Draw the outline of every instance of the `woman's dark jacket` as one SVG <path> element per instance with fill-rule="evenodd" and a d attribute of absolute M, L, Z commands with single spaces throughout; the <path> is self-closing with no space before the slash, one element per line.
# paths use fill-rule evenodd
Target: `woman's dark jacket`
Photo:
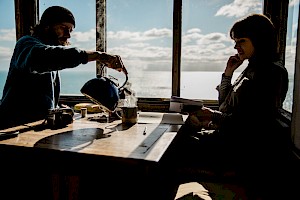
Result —
<path fill-rule="evenodd" d="M 282 153 L 282 149 L 287 148 L 288 137 L 280 125 L 279 120 L 279 113 L 286 96 L 289 82 L 288 77 L 288 73 L 285 67 L 279 62 L 269 62 L 262 60 L 251 59 L 248 65 L 238 78 L 231 85 L 231 77 L 222 76 L 221 84 L 218 86 L 219 96 L 219 110 L 223 113 L 214 119 L 218 126 L 218 132 L 224 140 L 225 148 L 231 150 L 228 152 L 237 155 L 236 160 L 242 159 L 246 162 L 253 160 L 262 160 L 270 158 L 274 155 L 279 157 L 278 153 Z"/>

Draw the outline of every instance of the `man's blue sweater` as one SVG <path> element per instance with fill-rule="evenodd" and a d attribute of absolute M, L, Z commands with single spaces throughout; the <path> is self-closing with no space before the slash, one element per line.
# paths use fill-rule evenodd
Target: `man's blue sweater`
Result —
<path fill-rule="evenodd" d="M 81 64 L 87 63 L 87 53 L 84 51 L 77 48 L 72 48 L 61 46 L 52 46 L 43 44 L 39 39 L 31 36 L 24 36 L 17 41 L 11 60 L 9 70 L 3 91 L 3 95 L 0 104 L 0 128 L 8 127 L 46 118 L 49 109 L 57 108 L 60 92 L 60 81 L 59 70 L 69 68 L 73 68 Z"/>

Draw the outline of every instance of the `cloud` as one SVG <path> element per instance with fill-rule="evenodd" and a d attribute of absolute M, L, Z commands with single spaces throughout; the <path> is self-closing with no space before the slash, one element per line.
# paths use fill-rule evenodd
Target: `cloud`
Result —
<path fill-rule="evenodd" d="M 291 6 L 295 6 L 299 4 L 299 0 L 291 0 L 289 3 L 290 8 Z"/>
<path fill-rule="evenodd" d="M 0 63 L 1 63 L 0 67 L 0 71 L 3 70 L 8 70 L 11 56 L 12 56 L 13 50 L 12 48 L 4 47 L 0 46 Z"/>
<path fill-rule="evenodd" d="M 0 70 L 7 70 L 9 66 L 10 59 L 13 53 L 13 50 L 16 39 L 16 34 L 15 29 L 0 29 L 0 61 L 1 65 L 0 66 Z"/>
<path fill-rule="evenodd" d="M 228 4 L 225 5 L 220 8 L 215 15 L 216 16 L 221 16 L 234 17 L 238 17 L 236 18 L 242 17 L 250 13 L 255 12 L 261 12 L 262 9 L 261 0 L 234 0 L 232 3 Z"/>
<path fill-rule="evenodd" d="M 194 29 L 190 29 L 186 31 L 188 32 L 184 33 L 183 34 L 182 39 L 182 43 L 185 44 L 187 44 L 196 40 L 199 40 L 203 38 L 205 36 L 199 33 L 201 33 L 201 30 L 196 28 L 192 28 Z"/>
<path fill-rule="evenodd" d="M 184 70 L 201 70 L 201 66 L 203 70 L 208 69 L 213 70 L 217 68 L 224 68 L 223 64 L 225 63 L 229 56 L 235 53 L 232 43 L 231 39 L 225 34 L 216 32 L 207 34 L 199 34 L 202 32 L 198 29 L 190 29 L 183 33 L 182 58 L 183 62 L 182 62 Z"/>
<path fill-rule="evenodd" d="M 216 33 L 211 33 L 204 35 L 201 39 L 197 40 L 197 44 L 200 45 L 205 45 L 213 43 L 217 43 L 228 42 L 230 41 L 226 34 L 222 33 L 218 33 L 214 32 Z"/>
<path fill-rule="evenodd" d="M 147 43 L 131 43 L 127 45 L 129 48 L 142 48 L 150 45 Z"/>
<path fill-rule="evenodd" d="M 108 49 L 109 52 L 115 54 L 119 54 L 123 57 L 121 58 L 133 59 L 148 60 L 158 60 L 162 61 L 168 59 L 170 59 L 172 54 L 172 50 L 171 47 L 150 46 L 147 47 L 147 46 L 140 48 L 132 48 L 132 46 L 128 45 L 130 46 L 126 46 L 111 48 Z"/>
<path fill-rule="evenodd" d="M 96 39 L 96 30 L 94 29 L 90 29 L 89 31 L 85 32 L 81 32 L 75 31 L 77 32 L 72 33 L 72 38 L 77 42 L 86 42 L 91 40 L 95 41 Z"/>
<path fill-rule="evenodd" d="M 108 48 L 108 53 L 117 54 L 121 56 L 125 63 L 130 63 L 131 68 L 137 68 L 147 70 L 169 70 L 172 62 L 172 40 L 168 41 L 171 43 L 166 42 L 167 44 L 159 42 L 162 38 L 164 41 L 172 38 L 170 29 L 160 29 L 155 28 L 142 32 L 132 32 L 128 31 L 108 32 L 108 41 L 110 45 Z M 221 68 L 228 58 L 231 55 L 235 53 L 231 40 L 226 34 L 217 32 L 206 34 L 202 34 L 201 30 L 197 28 L 194 28 L 182 33 L 182 58 L 186 66 L 184 70 L 191 70 L 195 69 L 200 70 L 198 64 L 202 62 L 202 68 L 208 64 L 210 64 L 208 68 L 212 70 L 215 68 Z M 220 63 L 214 65 L 213 63 Z"/>
<path fill-rule="evenodd" d="M 145 36 L 147 38 L 155 38 L 160 37 L 158 38 L 165 37 L 171 37 L 172 35 L 172 30 L 166 28 L 160 29 L 152 28 L 154 29 L 151 29 L 147 31 L 144 32 L 143 36 Z"/>
<path fill-rule="evenodd" d="M 287 45 L 286 48 L 285 61 L 285 65 L 288 71 L 294 72 L 295 66 L 295 61 L 296 51 L 296 47 L 292 45 L 293 46 Z"/>
<path fill-rule="evenodd" d="M 82 49 L 89 50 L 95 50 L 96 48 L 95 41 L 96 43 L 96 31 L 95 29 L 91 29 L 85 32 L 81 32 L 77 31 L 72 33 L 70 40 L 71 45 Z"/>
<path fill-rule="evenodd" d="M 198 28 L 193 28 L 188 30 L 187 29 L 187 34 L 200 33 L 201 33 L 201 30 Z"/>
<path fill-rule="evenodd" d="M 154 28 L 143 32 L 139 32 L 121 31 L 116 32 L 110 31 L 108 33 L 108 39 L 115 39 L 122 40 L 126 39 L 130 41 L 144 41 L 151 40 L 159 38 L 170 37 L 168 38 L 172 37 L 172 30 L 170 29 L 164 28 L 160 29 Z"/>
<path fill-rule="evenodd" d="M 0 46 L 0 60 L 9 60 L 11 58 L 13 51 L 13 49 L 12 48 L 4 47 Z"/>
<path fill-rule="evenodd" d="M 130 63 L 131 68 L 138 68 L 146 70 L 169 70 L 172 62 L 172 40 L 168 47 L 156 41 L 162 38 L 167 39 L 169 38 L 169 31 L 162 31 L 158 29 L 153 29 L 143 32 L 131 32 L 127 31 L 111 32 L 108 39 L 110 44 L 114 43 L 119 45 L 107 48 L 109 53 L 118 54 L 123 58 L 124 62 Z M 182 34 L 182 57 L 185 70 L 199 70 L 204 69 L 206 65 L 211 70 L 224 68 L 224 64 L 230 55 L 236 53 L 233 47 L 232 41 L 226 34 L 217 32 L 206 34 L 202 34 L 200 29 L 195 28 L 188 30 Z M 118 40 L 122 39 L 123 44 L 121 46 Z M 199 68 L 199 63 L 202 66 Z"/>
<path fill-rule="evenodd" d="M 109 43 L 107 51 L 110 53 L 120 55 L 126 64 L 130 63 L 130 69 L 157 70 L 169 70 L 172 63 L 172 30 L 165 28 L 161 29 L 153 28 L 142 32 L 134 32 L 126 31 L 110 32 L 107 34 Z M 185 66 L 184 70 L 191 70 L 195 69 L 200 70 L 199 63 L 203 70 L 205 66 L 210 66 L 209 69 L 223 68 L 223 65 L 229 55 L 235 53 L 231 41 L 226 34 L 216 32 L 207 34 L 203 34 L 201 30 L 197 28 L 194 28 L 182 33 L 182 58 Z M 95 29 L 91 29 L 84 32 L 73 32 L 71 39 L 71 45 L 84 49 L 91 50 L 95 50 Z M 4 47 L 4 43 L 1 43 L 3 47 L 0 47 L 0 61 L 8 62 L 12 54 L 14 41 L 10 47 Z M 0 31 L 2 36 L 11 34 L 12 30 Z"/>
<path fill-rule="evenodd" d="M 15 29 L 0 29 L 0 41 L 16 41 L 16 33 Z"/>

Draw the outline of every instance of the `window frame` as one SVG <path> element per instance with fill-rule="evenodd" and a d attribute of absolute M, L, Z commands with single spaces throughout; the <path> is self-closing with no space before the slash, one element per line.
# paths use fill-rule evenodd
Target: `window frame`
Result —
<path fill-rule="evenodd" d="M 172 72 L 172 95 L 180 96 L 181 51 L 182 11 L 182 0 L 173 0 L 173 39 Z M 275 0 L 263 0 L 263 13 L 269 16 L 272 20 L 276 28 L 279 41 L 279 47 L 281 58 L 285 61 L 286 36 L 287 30 L 288 10 L 289 0 L 273 1 Z M 30 34 L 30 28 L 37 24 L 39 20 L 39 0 L 14 0 L 15 4 L 16 37 L 17 40 L 24 35 Z M 298 83 L 300 82 L 299 60 L 300 56 L 299 49 L 299 44 L 297 43 L 296 52 L 295 71 L 293 105 L 292 113 L 282 110 L 282 121 L 291 129 L 290 133 L 294 142 L 300 140 L 300 126 L 295 122 L 300 120 L 300 87 Z M 96 50 L 102 51 L 106 52 L 106 0 L 95 0 L 96 14 Z M 167 112 L 169 105 L 169 99 L 163 98 L 138 98 L 138 105 L 142 111 L 160 111 Z M 82 95 L 61 95 L 60 101 L 67 103 L 71 106 L 79 102 L 86 102 L 90 100 Z M 205 105 L 212 108 L 217 108 L 217 100 L 205 100 Z M 100 67 L 98 62 L 96 65 L 96 74 L 98 75 Z M 297 40 L 298 42 L 300 38 L 299 28 Z M 300 149 L 300 144 L 297 144 L 298 149 Z M 298 20 L 300 19 L 298 15 Z"/>
<path fill-rule="evenodd" d="M 181 52 L 182 10 L 182 0 L 173 0 L 173 44 L 172 67 L 172 95 L 180 96 L 180 68 Z M 285 55 L 286 39 L 287 28 L 288 8 L 289 0 L 274 1 L 270 0 L 263 0 L 263 13 L 269 16 L 272 20 L 276 28 L 279 41 L 279 47 L 280 55 L 283 60 L 285 59 Z M 30 33 L 30 28 L 37 24 L 39 20 L 39 0 L 15 0 L 15 9 L 16 31 L 16 39 L 18 39 L 22 36 Z M 106 0 L 95 0 L 96 14 L 96 50 L 102 51 L 106 52 L 106 40 L 107 42 L 106 33 Z M 96 68 L 96 75 L 100 72 L 100 67 L 98 62 Z"/>
<path fill-rule="evenodd" d="M 300 80 L 300 41 L 300 31 L 299 27 L 300 23 L 300 13 L 298 16 L 298 24 L 297 37 L 296 52 L 295 65 L 294 80 L 293 99 L 293 104 L 291 116 L 291 137 L 298 155 L 300 159 L 300 123 L 296 123 L 300 121 L 300 84 L 299 86 Z M 299 12 L 300 10 L 300 3 L 299 5 Z"/>

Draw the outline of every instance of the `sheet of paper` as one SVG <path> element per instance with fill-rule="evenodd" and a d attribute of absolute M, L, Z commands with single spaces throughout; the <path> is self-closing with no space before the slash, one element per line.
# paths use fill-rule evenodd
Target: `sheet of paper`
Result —
<path fill-rule="evenodd" d="M 180 125 L 184 124 L 184 120 L 186 119 L 186 116 L 183 115 L 178 113 L 165 113 L 147 112 L 141 112 L 138 117 L 138 123 L 152 123 L 169 124 Z"/>

